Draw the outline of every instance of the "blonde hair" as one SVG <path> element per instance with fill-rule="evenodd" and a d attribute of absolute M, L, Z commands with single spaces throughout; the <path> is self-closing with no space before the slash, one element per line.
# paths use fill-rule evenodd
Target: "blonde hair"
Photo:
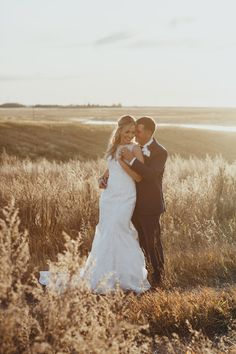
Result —
<path fill-rule="evenodd" d="M 107 157 L 112 156 L 110 157 L 114 158 L 115 153 L 119 144 L 120 144 L 121 138 L 121 130 L 127 125 L 134 124 L 135 126 L 136 122 L 135 118 L 129 115 L 125 115 L 125 116 L 120 117 L 117 123 L 118 126 L 115 129 L 112 133 L 111 137 L 110 138 L 107 150 L 105 156 Z"/>

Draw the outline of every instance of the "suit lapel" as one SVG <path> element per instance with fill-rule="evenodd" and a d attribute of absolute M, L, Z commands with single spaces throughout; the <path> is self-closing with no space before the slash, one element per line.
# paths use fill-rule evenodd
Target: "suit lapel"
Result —
<path fill-rule="evenodd" d="M 148 147 L 149 151 L 150 149 L 151 154 L 152 154 L 155 148 L 156 141 L 153 137 L 153 141 Z"/>
<path fill-rule="evenodd" d="M 147 164 L 148 164 L 149 157 L 148 157 L 145 155 L 143 155 L 144 159 L 144 163 Z"/>
<path fill-rule="evenodd" d="M 153 152 L 155 151 L 155 146 L 156 142 L 154 138 L 153 137 L 153 142 L 148 146 L 149 152 L 150 150 L 150 155 L 149 157 L 145 155 L 144 154 L 144 158 L 145 164 L 149 164 L 149 162 L 152 156 L 153 156 Z"/>

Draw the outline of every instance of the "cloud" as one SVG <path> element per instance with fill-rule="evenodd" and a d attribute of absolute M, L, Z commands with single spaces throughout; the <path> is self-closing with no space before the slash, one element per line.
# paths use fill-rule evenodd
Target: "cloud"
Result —
<path fill-rule="evenodd" d="M 117 43 L 121 43 L 129 39 L 134 37 L 135 35 L 125 31 L 121 32 L 118 32 L 112 33 L 109 35 L 98 38 L 97 39 L 86 42 L 69 43 L 64 45 L 59 45 L 59 47 L 67 48 L 71 48 L 88 47 L 109 46 Z"/>
<path fill-rule="evenodd" d="M 200 42 L 200 41 L 195 39 L 187 38 L 179 39 L 172 38 L 168 39 L 142 39 L 134 42 L 128 45 L 130 48 L 146 48 L 165 47 L 192 47 L 199 46 Z"/>
<path fill-rule="evenodd" d="M 84 48 L 93 47 L 107 47 L 118 44 L 118 48 L 134 49 L 141 48 L 139 49 L 152 48 L 186 48 L 211 50 L 214 49 L 220 50 L 225 48 L 227 49 L 235 47 L 235 42 L 228 43 L 209 38 L 193 37 L 190 36 L 186 37 L 177 38 L 173 35 L 168 38 L 163 36 L 159 38 L 154 36 L 144 36 L 140 37 L 140 33 L 132 33 L 125 31 L 121 32 L 116 32 L 109 35 L 92 40 L 87 42 L 69 43 L 66 45 L 60 45 L 61 48 L 75 48 L 86 47 Z M 193 17 L 175 17 L 169 22 L 174 26 L 195 21 L 196 19 Z"/>
<path fill-rule="evenodd" d="M 190 17 L 191 16 L 187 17 L 173 17 L 170 21 L 169 23 L 171 27 L 176 27 L 178 26 L 192 23 L 196 21 L 196 18 L 194 17 Z"/>
<path fill-rule="evenodd" d="M 115 43 L 124 41 L 133 37 L 134 35 L 127 32 L 117 32 L 119 33 L 114 33 L 110 35 L 103 37 L 100 38 L 92 42 L 92 44 L 97 46 L 106 45 L 114 44 Z"/>
<path fill-rule="evenodd" d="M 192 37 L 184 38 L 176 38 L 162 38 L 158 39 L 152 38 L 145 38 L 134 41 L 130 43 L 125 46 L 127 48 L 141 49 L 152 48 L 185 48 L 192 49 L 213 50 L 234 49 L 236 45 L 236 42 L 231 41 L 225 42 L 220 42 L 217 40 L 202 38 L 190 38 Z"/>

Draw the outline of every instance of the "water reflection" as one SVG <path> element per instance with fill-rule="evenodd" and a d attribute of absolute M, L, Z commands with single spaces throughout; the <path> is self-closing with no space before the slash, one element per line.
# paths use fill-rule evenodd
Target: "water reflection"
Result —
<path fill-rule="evenodd" d="M 195 129 L 206 130 L 224 132 L 236 132 L 236 126 L 228 126 L 212 124 L 195 124 L 175 123 L 158 123 L 159 128 L 160 127 L 167 127 L 186 128 Z M 115 125 L 117 121 L 111 120 L 99 120 L 90 118 L 88 119 L 78 118 L 72 117 L 71 120 L 80 122 L 80 123 L 88 125 Z"/>

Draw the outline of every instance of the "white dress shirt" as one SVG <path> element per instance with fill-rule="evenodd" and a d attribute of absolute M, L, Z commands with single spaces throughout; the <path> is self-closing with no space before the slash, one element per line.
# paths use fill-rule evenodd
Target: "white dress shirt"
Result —
<path fill-rule="evenodd" d="M 145 152 L 149 149 L 146 148 L 153 142 L 153 137 L 151 137 L 151 139 L 141 148 L 144 153 L 145 156 Z M 134 161 L 135 161 L 136 157 L 134 157 L 129 163 L 129 164 L 131 167 Z"/>

